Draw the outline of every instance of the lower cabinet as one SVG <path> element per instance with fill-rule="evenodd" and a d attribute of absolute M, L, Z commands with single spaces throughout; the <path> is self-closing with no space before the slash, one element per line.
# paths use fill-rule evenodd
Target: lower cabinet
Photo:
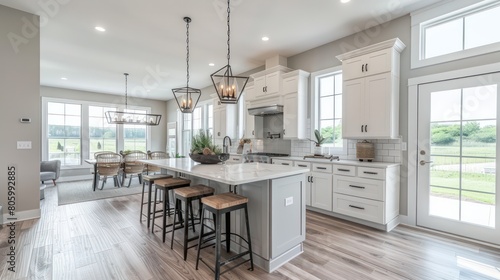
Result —
<path fill-rule="evenodd" d="M 332 211 L 332 186 L 333 178 L 332 174 L 316 172 L 311 172 L 311 187 L 312 191 L 311 202 L 311 206 L 328 211 Z"/>
<path fill-rule="evenodd" d="M 311 188 L 312 183 L 311 182 L 312 174 L 313 173 L 309 172 L 305 174 L 306 176 L 306 189 L 305 187 L 306 195 L 306 206 L 311 206 L 312 204 L 312 197 L 311 191 L 312 193 L 312 186 Z M 295 163 L 294 161 L 294 166 L 299 167 L 307 168 L 311 168 L 311 163 L 307 162 L 300 162 L 296 161 Z"/>

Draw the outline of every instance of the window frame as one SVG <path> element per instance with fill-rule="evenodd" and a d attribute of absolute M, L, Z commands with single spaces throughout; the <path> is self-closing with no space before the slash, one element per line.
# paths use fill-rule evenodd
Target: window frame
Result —
<path fill-rule="evenodd" d="M 329 76 L 342 73 L 342 66 L 338 66 L 330 68 L 325 69 L 315 72 L 311 73 L 311 94 L 311 112 L 311 124 L 310 139 L 315 139 L 314 132 L 319 126 L 319 84 L 320 86 L 319 79 Z M 342 155 L 347 155 L 348 148 L 348 144 L 347 139 L 342 139 L 343 143 L 342 148 L 338 147 L 328 147 L 329 150 L 329 154 Z M 314 153 L 314 147 L 311 146 L 311 152 Z"/>
<path fill-rule="evenodd" d="M 500 6 L 497 0 L 487 0 L 479 2 L 471 0 L 454 0 L 452 1 L 444 1 L 412 13 L 411 14 L 411 69 L 419 68 L 453 61 L 480 55 L 496 52 L 500 51 L 500 42 L 462 50 L 460 51 L 424 59 L 423 57 L 425 44 L 425 28 L 430 27 L 489 9 Z"/>
<path fill-rule="evenodd" d="M 191 140 L 185 142 L 184 136 L 184 132 L 189 131 L 189 137 L 193 137 L 193 126 L 194 122 L 192 113 L 183 113 L 177 108 L 177 123 L 179 124 L 177 128 L 179 143 L 181 143 L 177 145 L 177 151 L 179 155 L 188 157 L 189 151 L 184 151 L 185 147 L 184 148 L 184 143 L 190 143 Z M 213 122 L 211 125 L 209 122 L 209 112 L 208 108 L 211 104 L 213 107 L 213 103 L 212 98 L 198 103 L 194 110 L 201 109 L 201 129 L 206 131 L 210 128 L 213 128 Z M 191 114 L 190 128 L 185 128 L 184 118 L 186 114 Z"/>
<path fill-rule="evenodd" d="M 125 110 L 125 106 L 121 104 L 104 103 L 98 102 L 69 99 L 49 97 L 42 97 L 42 107 L 41 114 L 42 112 L 41 151 L 41 160 L 48 160 L 48 140 L 46 136 L 48 132 L 48 103 L 50 102 L 81 105 L 81 161 L 80 165 L 69 165 L 61 166 L 61 169 L 84 169 L 88 168 L 88 164 L 83 160 L 94 157 L 90 155 L 90 149 L 89 144 L 90 140 L 89 121 L 89 106 L 109 107 L 113 107 L 117 110 Z M 117 151 L 123 150 L 124 144 L 124 130 L 123 125 L 119 125 L 116 127 Z M 143 110 L 151 114 L 151 108 L 147 107 L 128 105 L 126 109 L 135 110 Z M 151 147 L 151 128 L 146 125 L 146 143 L 147 147 Z"/>

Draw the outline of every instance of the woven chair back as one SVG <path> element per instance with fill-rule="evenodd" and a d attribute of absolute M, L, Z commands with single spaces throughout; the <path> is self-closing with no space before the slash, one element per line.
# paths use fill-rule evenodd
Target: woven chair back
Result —
<path fill-rule="evenodd" d="M 128 154 L 124 157 L 124 173 L 129 174 L 138 174 L 143 172 L 144 170 L 144 166 L 145 164 L 141 162 L 138 162 L 138 160 L 146 160 L 147 158 L 147 154 L 143 152 L 139 151 L 135 151 Z"/>
<path fill-rule="evenodd" d="M 149 152 L 149 159 L 153 160 L 160 159 L 165 159 L 169 158 L 169 155 L 165 152 L 159 151 Z M 160 172 L 161 170 L 161 168 L 156 166 L 150 165 L 148 165 L 148 169 L 147 167 L 148 172 Z"/>
<path fill-rule="evenodd" d="M 109 152 L 107 153 L 101 153 L 96 156 L 97 171 L 99 175 L 104 176 L 113 176 L 118 175 L 121 167 L 122 158 L 120 154 Z"/>

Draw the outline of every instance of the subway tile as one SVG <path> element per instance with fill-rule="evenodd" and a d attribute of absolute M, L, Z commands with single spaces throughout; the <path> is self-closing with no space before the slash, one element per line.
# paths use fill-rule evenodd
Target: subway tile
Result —
<path fill-rule="evenodd" d="M 399 150 L 388 150 L 388 155 L 391 156 L 399 156 L 401 155 L 401 151 Z"/>
<path fill-rule="evenodd" d="M 392 150 L 394 150 L 394 144 L 383 144 L 383 149 Z"/>

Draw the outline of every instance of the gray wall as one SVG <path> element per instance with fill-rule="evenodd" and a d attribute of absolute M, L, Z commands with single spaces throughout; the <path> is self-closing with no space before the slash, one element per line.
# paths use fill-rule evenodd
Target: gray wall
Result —
<path fill-rule="evenodd" d="M 40 143 L 40 100 L 39 96 L 40 70 L 40 40 L 39 31 L 36 27 L 39 21 L 39 17 L 0 5 L 0 113 L 1 125 L 0 130 L 2 134 L 0 145 L 0 183 L 0 202 L 3 206 L 3 212 L 7 215 L 7 166 L 13 165 L 17 167 L 17 178 L 15 198 L 17 216 L 23 218 L 32 218 L 40 215 L 39 207 L 40 203 L 39 199 Z M 32 149 L 24 150 L 18 150 L 16 144 L 19 140 L 32 142 Z M 22 118 L 31 118 L 31 123 L 23 124 L 18 121 Z M 12 45 L 10 39 L 14 38 L 17 43 Z"/>
<path fill-rule="evenodd" d="M 467 68 L 491 63 L 500 61 L 498 53 L 484 55 L 417 69 L 410 69 L 411 28 L 410 21 L 410 15 L 401 17 L 329 43 L 288 58 L 288 67 L 294 69 L 301 69 L 309 72 L 313 72 L 341 65 L 341 62 L 336 59 L 337 55 L 397 37 L 405 43 L 406 49 L 401 53 L 400 92 L 400 133 L 402 137 L 402 141 L 407 142 L 408 130 L 408 79 L 416 77 L 434 74 L 463 68 Z M 401 214 L 407 214 L 408 197 L 407 186 L 407 176 L 408 170 L 406 166 L 407 153 L 403 152 L 403 162 L 404 166 L 401 169 Z M 363 26 L 373 26 L 378 19 L 374 18 L 361 26 L 353 26 L 352 30 L 364 30 Z M 175 121 L 175 114 L 169 116 L 169 121 Z M 386 16 L 390 18 L 391 14 Z"/>

